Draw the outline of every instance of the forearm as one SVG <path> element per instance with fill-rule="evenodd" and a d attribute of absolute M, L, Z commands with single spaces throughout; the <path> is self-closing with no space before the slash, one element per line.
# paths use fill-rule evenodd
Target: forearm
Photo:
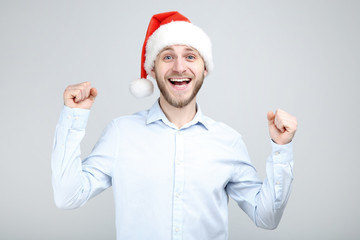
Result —
<path fill-rule="evenodd" d="M 293 178 L 293 162 L 292 143 L 285 145 L 278 145 L 272 142 L 272 153 L 269 157 L 266 168 L 267 176 L 262 185 L 261 190 L 256 197 L 256 207 L 254 211 L 254 222 L 259 227 L 269 229 L 273 229 L 277 227 L 280 221 L 286 205 L 290 195 L 291 185 Z"/>
<path fill-rule="evenodd" d="M 81 110 L 77 109 L 76 111 L 67 107 L 64 107 L 57 125 L 54 140 L 51 163 L 52 167 L 52 182 L 54 193 L 55 202 L 58 207 L 63 208 L 75 208 L 81 206 L 88 198 L 88 186 L 87 179 L 83 176 L 82 169 L 82 163 L 80 157 L 80 144 L 85 134 L 85 129 L 89 113 L 89 110 Z"/>

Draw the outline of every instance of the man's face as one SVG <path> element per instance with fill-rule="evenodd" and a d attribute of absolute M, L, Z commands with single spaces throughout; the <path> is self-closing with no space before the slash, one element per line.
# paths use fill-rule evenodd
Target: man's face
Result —
<path fill-rule="evenodd" d="M 156 59 L 154 68 L 151 72 L 152 77 L 156 79 L 159 89 L 164 100 L 172 106 L 178 108 L 182 108 L 186 106 L 195 99 L 196 96 L 202 85 L 204 78 L 207 74 L 203 60 L 197 50 L 191 47 L 182 45 L 175 45 L 165 48 L 159 53 Z"/>

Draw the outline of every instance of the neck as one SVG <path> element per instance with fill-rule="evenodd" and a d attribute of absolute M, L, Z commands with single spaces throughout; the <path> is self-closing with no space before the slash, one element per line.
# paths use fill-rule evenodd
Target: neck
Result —
<path fill-rule="evenodd" d="M 181 108 L 177 108 L 171 105 L 161 96 L 160 97 L 160 106 L 166 116 L 171 123 L 172 123 L 179 129 L 186 124 L 192 120 L 195 116 L 197 110 L 196 109 L 196 98 L 195 98 L 187 105 Z"/>

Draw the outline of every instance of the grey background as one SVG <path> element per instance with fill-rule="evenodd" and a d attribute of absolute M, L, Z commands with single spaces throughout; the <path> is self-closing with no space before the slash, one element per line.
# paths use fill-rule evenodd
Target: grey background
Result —
<path fill-rule="evenodd" d="M 267 110 L 285 109 L 297 117 L 299 125 L 295 140 L 295 177 L 292 194 L 280 226 L 274 231 L 258 229 L 231 200 L 229 210 L 230 239 L 360 239 L 359 156 L 359 120 L 360 34 L 360 1 L 212 1 L 207 0 L 187 1 L 8 1 L 0 0 L 0 136 L 1 156 L 0 179 L 0 239 L 115 239 L 114 205 L 110 188 L 80 209 L 68 211 L 57 209 L 53 201 L 51 182 L 50 158 L 54 131 L 62 106 L 62 92 L 67 85 L 89 80 L 100 92 L 92 111 L 82 148 L 83 156 L 89 153 L 107 123 L 115 117 L 136 112 L 150 107 L 158 96 L 158 91 L 150 98 L 139 100 L 132 97 L 128 90 L 129 81 L 140 76 L 140 52 L 149 19 L 155 13 L 172 10 L 178 10 L 207 32 L 212 39 L 214 48 L 215 70 L 206 80 L 198 99 L 205 113 L 215 119 L 227 123 L 242 134 L 259 174 L 264 178 L 266 157 L 270 151 L 266 114 Z"/>

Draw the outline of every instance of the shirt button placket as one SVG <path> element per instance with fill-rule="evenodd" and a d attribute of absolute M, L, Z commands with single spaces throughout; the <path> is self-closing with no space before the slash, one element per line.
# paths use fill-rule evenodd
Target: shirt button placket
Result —
<path fill-rule="evenodd" d="M 175 142 L 176 146 L 174 170 L 174 181 L 173 204 L 173 229 L 172 240 L 178 240 L 182 239 L 182 234 L 183 212 L 183 198 L 184 176 L 184 166 L 183 162 L 184 148 L 184 144 L 183 135 L 180 130 L 176 132 Z"/>

